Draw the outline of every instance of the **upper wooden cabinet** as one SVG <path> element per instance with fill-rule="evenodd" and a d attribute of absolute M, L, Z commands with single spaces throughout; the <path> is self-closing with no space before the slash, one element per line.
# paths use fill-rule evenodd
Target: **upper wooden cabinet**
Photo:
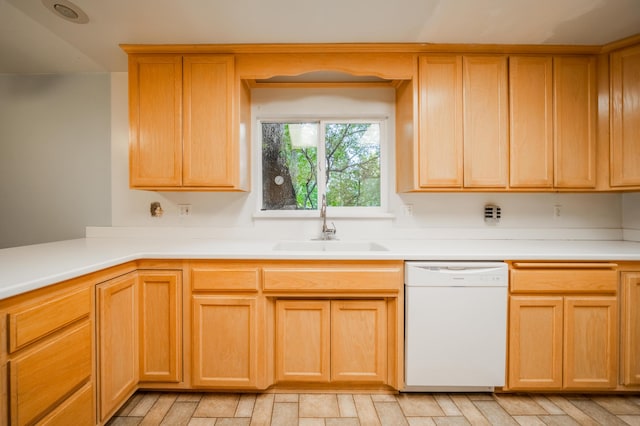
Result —
<path fill-rule="evenodd" d="M 612 52 L 610 64 L 611 70 L 611 148 L 610 181 L 612 187 L 640 187 L 640 45 Z"/>
<path fill-rule="evenodd" d="M 431 188 L 444 189 L 479 188 L 503 188 L 507 186 L 508 149 L 507 57 L 502 55 L 494 56 L 426 55 L 418 58 L 417 105 L 417 131 L 412 135 L 397 135 L 398 190 L 402 192 L 426 190 Z M 407 124 L 402 122 L 407 103 L 413 103 L 413 97 L 408 94 L 406 86 L 400 86 L 397 93 L 397 105 L 400 118 L 399 128 Z M 406 160 L 413 162 L 412 167 L 406 167 Z M 411 140 L 412 136 L 417 137 L 417 143 Z"/>
<path fill-rule="evenodd" d="M 596 188 L 596 134 L 597 104 L 595 62 L 595 58 L 591 56 L 582 57 L 559 56 L 554 58 L 554 107 L 555 173 L 554 186 L 558 188 Z"/>
<path fill-rule="evenodd" d="M 503 188 L 507 186 L 508 155 L 508 105 L 507 82 L 507 56 L 464 56 L 463 61 L 463 96 L 464 160 L 464 186 L 470 188 Z"/>
<path fill-rule="evenodd" d="M 553 58 L 548 56 L 514 56 L 509 58 L 510 145 L 510 186 L 516 188 L 551 188 L 554 182 L 553 153 Z"/>
<path fill-rule="evenodd" d="M 241 127 L 248 128 L 249 91 L 235 78 L 234 59 L 233 55 L 210 54 L 204 55 L 154 54 L 129 54 L 130 184 L 132 188 L 163 190 L 210 190 L 231 191 L 248 190 L 248 131 L 241 131 Z"/>

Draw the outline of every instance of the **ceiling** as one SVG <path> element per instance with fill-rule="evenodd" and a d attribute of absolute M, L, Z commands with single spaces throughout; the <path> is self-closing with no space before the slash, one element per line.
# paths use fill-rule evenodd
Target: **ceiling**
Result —
<path fill-rule="evenodd" d="M 0 0 L 0 73 L 46 73 L 126 71 L 126 56 L 118 44 L 281 43 L 396 42 L 530 44 L 568 44 L 601 45 L 640 33 L 640 0 L 330 0 L 317 1 L 305 0 L 71 0 L 89 15 L 88 24 L 75 24 L 57 17 L 38 0 Z"/>

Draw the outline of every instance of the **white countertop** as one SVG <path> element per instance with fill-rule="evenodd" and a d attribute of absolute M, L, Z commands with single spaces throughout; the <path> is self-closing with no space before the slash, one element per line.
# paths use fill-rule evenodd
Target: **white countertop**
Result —
<path fill-rule="evenodd" d="M 375 240 L 389 250 L 382 251 L 296 251 L 274 250 L 277 241 L 247 241 L 237 240 L 154 238 L 86 238 L 6 249 L 0 249 L 0 300 L 62 281 L 137 259 L 335 259 L 455 260 L 565 260 L 640 261 L 640 242 L 587 240 Z"/>

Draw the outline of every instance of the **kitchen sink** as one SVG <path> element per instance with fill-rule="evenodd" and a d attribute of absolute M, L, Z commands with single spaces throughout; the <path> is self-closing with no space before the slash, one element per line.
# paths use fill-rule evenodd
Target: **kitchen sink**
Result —
<path fill-rule="evenodd" d="M 320 251 L 343 252 L 359 252 L 382 251 L 387 251 L 388 249 L 384 246 L 375 242 L 361 241 L 320 240 L 308 240 L 306 241 L 279 241 L 273 248 L 274 250 L 283 251 Z"/>

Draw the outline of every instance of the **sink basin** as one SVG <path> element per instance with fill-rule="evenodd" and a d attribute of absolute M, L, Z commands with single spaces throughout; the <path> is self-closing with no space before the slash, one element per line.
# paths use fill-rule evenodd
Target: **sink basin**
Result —
<path fill-rule="evenodd" d="M 276 244 L 273 249 L 281 251 L 320 251 L 343 252 L 359 252 L 382 251 L 387 251 L 388 249 L 382 245 L 374 242 L 360 241 L 321 240 L 308 240 L 306 241 L 281 241 Z"/>

